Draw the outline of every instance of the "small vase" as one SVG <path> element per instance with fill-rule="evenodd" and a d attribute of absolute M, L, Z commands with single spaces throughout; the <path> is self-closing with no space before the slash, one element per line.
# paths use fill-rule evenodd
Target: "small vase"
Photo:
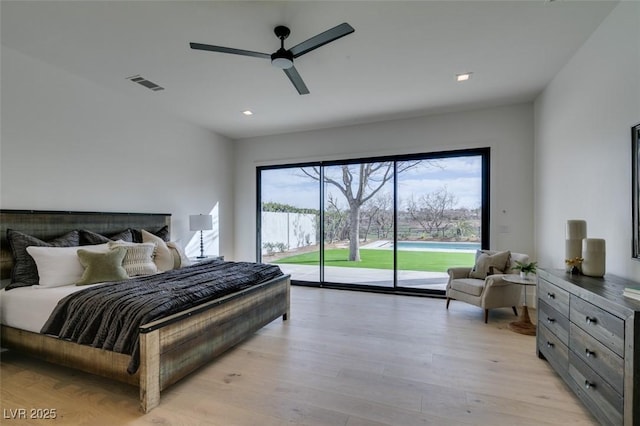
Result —
<path fill-rule="evenodd" d="M 582 274 L 593 277 L 601 277 L 605 275 L 605 268 L 606 264 L 605 259 L 606 255 L 605 244 L 605 239 L 585 238 L 582 242 L 583 246 L 582 253 L 584 260 L 582 264 Z"/>
<path fill-rule="evenodd" d="M 581 274 L 580 273 L 580 268 L 579 270 L 578 266 L 574 265 L 575 266 L 570 267 L 569 272 L 570 276 L 577 275 Z"/>
<path fill-rule="evenodd" d="M 520 271 L 519 276 L 520 274 L 520 278 L 525 279 L 529 278 L 528 277 L 528 272 L 526 272 Z"/>

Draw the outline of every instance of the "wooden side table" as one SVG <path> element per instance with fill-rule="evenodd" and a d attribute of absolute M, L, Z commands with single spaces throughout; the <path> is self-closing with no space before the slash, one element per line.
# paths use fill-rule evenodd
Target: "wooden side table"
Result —
<path fill-rule="evenodd" d="M 536 286 L 536 280 L 532 278 L 524 278 L 519 275 L 506 275 L 501 278 L 505 281 L 515 284 L 521 285 L 525 287 L 524 298 L 524 302 L 521 309 L 518 321 L 511 322 L 508 327 L 513 331 L 521 334 L 535 336 L 536 334 L 536 326 L 531 322 L 526 301 L 526 286 Z"/>

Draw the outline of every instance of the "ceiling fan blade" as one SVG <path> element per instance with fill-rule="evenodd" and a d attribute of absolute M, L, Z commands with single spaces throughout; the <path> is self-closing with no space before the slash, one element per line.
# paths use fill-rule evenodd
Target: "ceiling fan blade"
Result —
<path fill-rule="evenodd" d="M 295 59 L 300 56 L 324 45 L 354 32 L 354 28 L 347 23 L 343 23 L 315 36 L 291 48 L 290 51 L 293 55 Z"/>
<path fill-rule="evenodd" d="M 196 43 L 190 43 L 190 47 L 193 49 L 198 50 L 226 53 L 255 57 L 262 58 L 271 59 L 271 55 L 264 53 L 245 50 L 224 47 L 212 45 Z"/>
<path fill-rule="evenodd" d="M 295 87 L 300 95 L 304 95 L 310 93 L 307 87 L 299 74 L 294 66 L 283 70 Z"/>

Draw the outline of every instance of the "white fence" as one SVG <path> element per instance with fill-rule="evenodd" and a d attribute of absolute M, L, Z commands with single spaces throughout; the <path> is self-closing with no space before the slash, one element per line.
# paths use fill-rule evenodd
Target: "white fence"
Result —
<path fill-rule="evenodd" d="M 316 215 L 311 214 L 276 212 L 262 212 L 261 228 L 262 253 L 266 254 L 271 251 L 275 252 L 299 248 L 317 244 L 316 237 L 317 232 L 316 227 Z"/>

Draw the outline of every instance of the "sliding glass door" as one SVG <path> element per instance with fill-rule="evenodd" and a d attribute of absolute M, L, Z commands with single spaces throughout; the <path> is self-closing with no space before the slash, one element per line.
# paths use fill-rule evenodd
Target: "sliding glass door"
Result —
<path fill-rule="evenodd" d="M 482 155 L 473 155 L 406 161 L 398 162 L 397 207 L 397 229 L 395 249 L 397 257 L 397 287 L 416 289 L 443 290 L 448 277 L 446 271 L 449 267 L 457 265 L 473 265 L 476 250 L 481 248 L 482 234 Z"/>
<path fill-rule="evenodd" d="M 258 169 L 258 261 L 278 264 L 295 282 L 327 286 L 367 288 L 372 290 L 414 292 L 443 292 L 447 279 L 446 269 L 453 266 L 473 265 L 476 249 L 488 247 L 488 183 L 489 149 L 461 151 L 336 162 L 264 167 Z"/>
<path fill-rule="evenodd" d="M 285 273 L 290 274 L 294 280 L 309 282 L 320 282 L 320 188 L 317 179 L 313 178 L 315 167 L 287 167 L 263 169 L 259 174 L 260 183 L 259 187 L 260 213 L 258 224 L 258 259 L 265 263 L 277 263 Z"/>
<path fill-rule="evenodd" d="M 378 215 L 383 213 L 376 207 L 383 204 L 385 199 L 392 199 L 393 189 L 394 164 L 391 160 L 384 162 L 359 162 L 325 166 L 323 184 L 324 200 L 324 279 L 328 282 L 349 285 L 363 285 L 389 287 L 393 288 L 394 284 L 393 251 L 386 247 L 385 240 L 378 237 L 379 229 L 377 225 L 384 219 Z M 393 235 L 393 221 L 388 221 L 387 235 Z"/>

